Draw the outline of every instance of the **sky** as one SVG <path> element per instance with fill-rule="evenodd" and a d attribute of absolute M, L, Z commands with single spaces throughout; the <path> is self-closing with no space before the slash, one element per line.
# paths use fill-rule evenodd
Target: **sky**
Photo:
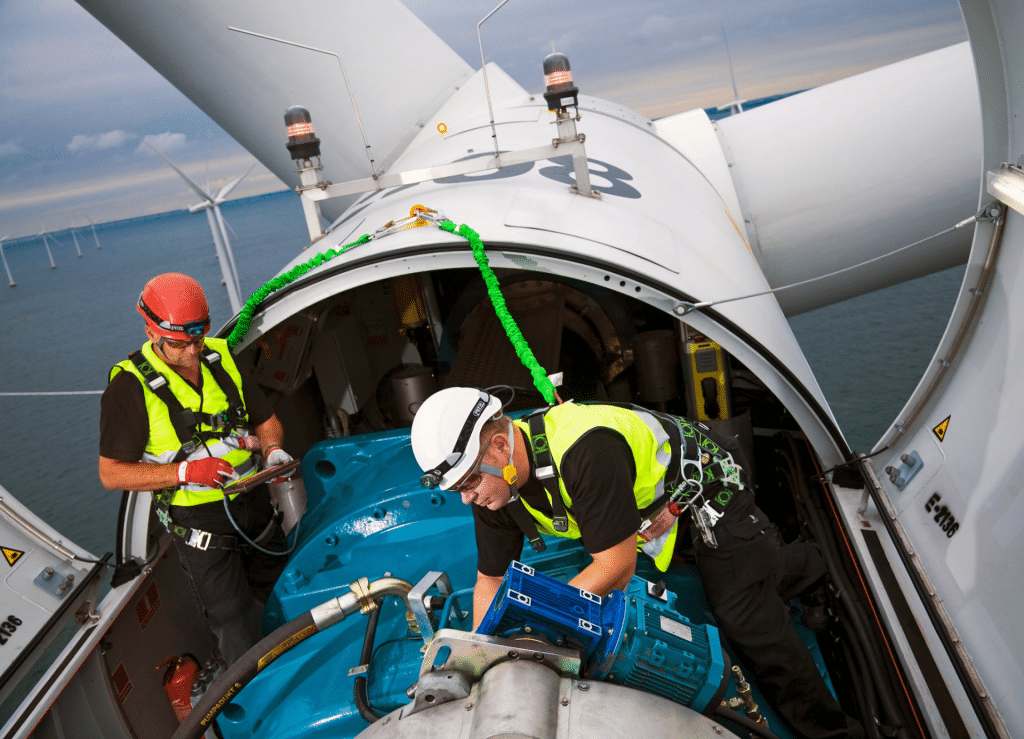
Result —
<path fill-rule="evenodd" d="M 216 190 L 249 169 L 256 161 L 208 117 L 72 0 L 0 0 L 0 237 L 27 235 L 184 208 L 199 201 L 186 184 L 142 142 L 151 142 L 200 184 Z M 652 0 L 639 4 L 594 0 L 512 0 L 482 26 L 485 54 L 531 92 L 542 88 L 540 62 L 553 44 L 569 57 L 580 91 L 625 104 L 652 118 L 732 101 L 728 56 L 741 100 L 816 86 L 965 40 L 966 32 L 956 0 L 696 0 Z M 498 0 L 406 0 L 405 4 L 474 68 L 480 65 L 475 24 L 496 6 Z M 286 186 L 259 164 L 232 193 L 234 198 L 282 190 Z"/>

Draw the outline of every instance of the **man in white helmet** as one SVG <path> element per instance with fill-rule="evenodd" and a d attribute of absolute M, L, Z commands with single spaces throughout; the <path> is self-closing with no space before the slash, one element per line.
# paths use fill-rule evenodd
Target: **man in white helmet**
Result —
<path fill-rule="evenodd" d="M 481 622 L 511 561 L 520 557 L 524 536 L 538 552 L 545 546 L 539 533 L 580 540 L 594 560 L 569 583 L 601 596 L 626 586 L 635 571 L 638 550 L 648 555 L 662 572 L 669 567 L 678 531 L 679 512 L 689 509 L 694 520 L 694 539 L 700 573 L 721 631 L 759 676 L 762 692 L 797 734 L 804 737 L 863 737 L 861 724 L 845 714 L 824 683 L 807 648 L 791 624 L 787 602 L 826 574 L 819 552 L 807 542 L 783 546 L 776 530 L 757 506 L 747 481 L 746 460 L 738 445 L 715 437 L 705 425 L 635 407 L 565 403 L 514 421 L 502 415 L 500 399 L 474 388 L 448 388 L 430 396 L 417 413 L 410 433 L 423 485 L 458 492 L 473 507 L 479 568 L 474 593 L 474 629 Z"/>

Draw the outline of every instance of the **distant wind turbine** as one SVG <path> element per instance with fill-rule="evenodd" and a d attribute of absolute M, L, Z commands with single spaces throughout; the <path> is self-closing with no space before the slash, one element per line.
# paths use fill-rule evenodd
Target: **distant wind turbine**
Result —
<path fill-rule="evenodd" d="M 3 250 L 3 242 L 11 237 L 9 236 L 0 237 L 0 259 L 2 262 L 9 280 L 10 286 L 11 287 L 17 286 L 13 278 Z"/>
<path fill-rule="evenodd" d="M 730 77 L 733 93 L 733 101 L 725 105 L 718 106 L 719 111 L 728 108 L 736 113 L 743 113 L 743 104 L 747 100 L 740 100 L 736 83 L 733 63 L 727 37 L 723 23 L 720 23 L 724 43 L 727 55 Z"/>
<path fill-rule="evenodd" d="M 89 222 L 91 226 L 97 250 L 102 249 L 96 233 L 96 228 L 90 217 L 86 214 L 85 217 Z"/>
<path fill-rule="evenodd" d="M 81 258 L 82 254 L 75 232 L 75 228 L 72 221 L 72 224 L 70 230 L 76 249 L 78 257 Z"/>
<path fill-rule="evenodd" d="M 51 269 L 56 269 L 56 265 L 54 261 L 52 253 L 50 249 L 48 238 L 45 228 L 45 222 L 41 226 L 41 231 L 38 235 L 42 237 L 49 258 Z"/>
<path fill-rule="evenodd" d="M 206 210 L 209 224 L 221 269 L 223 281 L 226 287 L 232 311 L 237 314 L 241 310 L 242 302 L 240 298 L 241 291 L 234 260 L 223 217 L 219 207 L 231 192 L 254 168 L 256 163 L 245 173 L 236 178 L 226 185 L 215 195 L 202 188 L 193 181 L 167 157 L 147 141 L 143 139 L 146 144 L 182 177 L 192 190 L 203 199 L 202 203 L 189 207 L 190 212 L 195 213 Z"/>

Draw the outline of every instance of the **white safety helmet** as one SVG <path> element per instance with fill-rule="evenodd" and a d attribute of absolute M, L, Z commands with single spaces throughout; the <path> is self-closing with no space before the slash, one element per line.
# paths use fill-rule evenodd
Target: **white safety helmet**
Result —
<path fill-rule="evenodd" d="M 501 412 L 502 404 L 499 398 L 474 388 L 456 387 L 441 390 L 428 397 L 415 414 L 411 430 L 412 447 L 417 462 L 425 473 L 420 481 L 425 487 L 449 489 L 465 475 L 473 465 L 480 451 L 480 433 L 484 424 Z"/>

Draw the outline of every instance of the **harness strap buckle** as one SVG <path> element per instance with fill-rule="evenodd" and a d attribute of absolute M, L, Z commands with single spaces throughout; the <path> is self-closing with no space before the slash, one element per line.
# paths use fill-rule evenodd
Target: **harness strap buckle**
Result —
<path fill-rule="evenodd" d="M 724 516 L 724 514 L 717 511 L 711 506 L 710 501 L 706 501 L 701 510 L 706 514 L 709 525 L 713 528 L 717 524 L 718 520 Z"/>
<path fill-rule="evenodd" d="M 212 538 L 212 533 L 198 530 L 193 528 L 189 537 L 186 543 L 187 545 L 200 550 L 205 551 L 208 549 Z"/>
<path fill-rule="evenodd" d="M 553 529 L 557 532 L 562 533 L 566 533 L 569 529 L 567 516 L 555 516 L 552 520 Z"/>
<path fill-rule="evenodd" d="M 548 466 L 536 468 L 535 473 L 536 478 L 539 480 L 555 478 L 556 476 L 554 465 L 548 465 Z"/>
<path fill-rule="evenodd" d="M 202 445 L 203 441 L 197 432 L 193 437 L 181 447 L 181 450 L 186 456 L 191 454 Z"/>

